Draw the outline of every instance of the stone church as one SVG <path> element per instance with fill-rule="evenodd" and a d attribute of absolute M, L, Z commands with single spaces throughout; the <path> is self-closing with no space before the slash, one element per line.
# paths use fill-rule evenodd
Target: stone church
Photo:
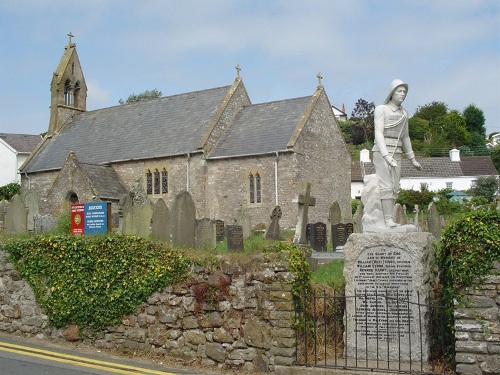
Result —
<path fill-rule="evenodd" d="M 306 181 L 312 183 L 311 195 L 316 198 L 316 206 L 309 209 L 309 222 L 327 222 L 330 205 L 338 200 L 345 219 L 350 219 L 350 157 L 327 95 L 320 81 L 313 95 L 253 105 L 238 72 L 232 85 L 175 95 L 90 111 L 86 110 L 87 87 L 75 46 L 70 40 L 52 77 L 50 120 L 47 134 L 21 168 L 23 190 L 35 189 L 40 197 L 41 214 L 61 214 L 72 203 L 100 200 L 111 202 L 112 210 L 116 215 L 124 198 L 140 189 L 154 203 L 161 197 L 169 207 L 178 193 L 188 191 L 194 199 L 198 218 L 220 219 L 233 224 L 240 209 L 250 216 L 252 226 L 269 223 L 271 210 L 278 204 L 282 210 L 281 228 L 294 228 L 298 207 L 293 201 Z"/>

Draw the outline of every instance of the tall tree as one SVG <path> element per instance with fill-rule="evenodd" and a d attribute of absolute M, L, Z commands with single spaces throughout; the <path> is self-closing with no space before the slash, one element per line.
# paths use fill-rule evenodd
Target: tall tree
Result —
<path fill-rule="evenodd" d="M 465 117 L 465 122 L 467 130 L 471 133 L 475 132 L 483 136 L 483 138 L 486 138 L 486 134 L 485 119 L 483 111 L 471 103 L 463 112 L 463 116 Z"/>
<path fill-rule="evenodd" d="M 370 142 L 372 142 L 374 137 L 374 116 L 375 104 L 372 102 L 370 103 L 360 97 L 356 103 L 354 108 L 351 114 L 351 119 L 354 124 L 352 134 L 352 139 L 354 144 L 360 144 Z"/>
<path fill-rule="evenodd" d="M 159 98 L 162 96 L 162 92 L 156 89 L 152 89 L 154 90 L 147 90 L 139 94 L 131 94 L 126 100 L 120 99 L 119 102 L 121 104 L 129 103 L 141 101 L 154 99 Z"/>
<path fill-rule="evenodd" d="M 415 113 L 413 117 L 418 117 L 425 120 L 429 121 L 429 125 L 432 130 L 436 127 L 436 122 L 439 118 L 448 115 L 448 106 L 443 102 L 433 101 L 433 102 L 426 104 L 422 106 L 418 106 Z"/>

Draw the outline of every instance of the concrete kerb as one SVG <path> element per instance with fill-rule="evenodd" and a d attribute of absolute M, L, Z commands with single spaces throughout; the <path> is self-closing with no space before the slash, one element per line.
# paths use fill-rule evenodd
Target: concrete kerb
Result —
<path fill-rule="evenodd" d="M 275 375 L 330 375 L 334 374 L 349 375 L 365 375 L 374 372 L 368 371 L 359 371 L 347 369 L 339 368 L 319 368 L 315 367 L 295 366 L 283 366 L 275 365 Z M 377 375 L 397 375 L 401 373 L 395 372 L 384 372 L 377 369 Z"/>

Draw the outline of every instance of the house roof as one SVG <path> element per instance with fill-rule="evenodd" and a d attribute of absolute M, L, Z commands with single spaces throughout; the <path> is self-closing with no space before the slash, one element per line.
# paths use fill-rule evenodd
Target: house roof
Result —
<path fill-rule="evenodd" d="M 494 165 L 490 157 L 480 156 L 462 157 L 460 162 L 452 162 L 449 157 L 441 157 L 417 158 L 418 162 L 422 165 L 422 170 L 416 170 L 408 159 L 403 158 L 401 166 L 401 178 L 424 178 L 457 177 L 472 177 L 496 175 L 499 174 Z M 352 163 L 351 174 L 351 181 L 356 182 L 363 181 L 363 177 L 362 169 L 364 168 L 366 174 L 375 174 L 375 169 L 373 163 L 363 163 L 357 161 Z"/>
<path fill-rule="evenodd" d="M 128 192 L 127 190 L 121 182 L 117 173 L 111 166 L 102 166 L 80 163 L 81 167 L 85 170 L 92 184 L 99 195 L 99 198 L 104 199 L 119 199 Z"/>
<path fill-rule="evenodd" d="M 40 135 L 20 134 L 13 134 L 1 133 L 0 138 L 11 147 L 20 153 L 31 153 L 40 142 L 42 139 Z"/>
<path fill-rule="evenodd" d="M 102 164 L 127 160 L 134 160 L 176 155 L 196 152 L 199 141 L 231 86 L 217 88 L 182 94 L 76 114 L 58 132 L 47 138 L 33 157 L 23 168 L 23 172 L 29 173 L 38 171 L 60 169 L 70 151 L 75 151 L 80 162 L 90 164 Z"/>
<path fill-rule="evenodd" d="M 272 102 L 248 106 L 239 111 L 232 123 L 210 154 L 208 158 L 216 158 L 263 154 L 287 149 L 287 145 L 295 130 L 311 99 L 311 96 Z"/>

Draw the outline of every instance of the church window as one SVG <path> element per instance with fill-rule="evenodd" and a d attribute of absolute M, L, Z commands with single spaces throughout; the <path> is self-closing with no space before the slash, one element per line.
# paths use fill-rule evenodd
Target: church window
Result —
<path fill-rule="evenodd" d="M 73 95 L 73 89 L 70 81 L 68 79 L 65 83 L 64 90 L 64 104 L 69 106 L 73 105 L 74 100 Z"/>
<path fill-rule="evenodd" d="M 162 194 L 167 194 L 168 192 L 168 173 L 165 168 L 163 168 L 162 173 L 162 181 L 161 179 L 162 185 Z"/>
<path fill-rule="evenodd" d="M 256 182 L 256 201 L 257 203 L 261 203 L 261 181 L 260 174 L 258 173 L 256 173 L 256 178 L 255 176 Z"/>
<path fill-rule="evenodd" d="M 148 171 L 146 173 L 146 193 L 149 195 L 153 194 L 152 193 L 152 174 L 150 170 L 148 168 Z"/>
<path fill-rule="evenodd" d="M 249 195 L 250 203 L 255 203 L 255 184 L 254 177 L 252 173 L 250 173 L 249 178 Z"/>
<path fill-rule="evenodd" d="M 154 194 L 159 194 L 160 192 L 160 174 L 157 168 L 154 173 Z"/>

